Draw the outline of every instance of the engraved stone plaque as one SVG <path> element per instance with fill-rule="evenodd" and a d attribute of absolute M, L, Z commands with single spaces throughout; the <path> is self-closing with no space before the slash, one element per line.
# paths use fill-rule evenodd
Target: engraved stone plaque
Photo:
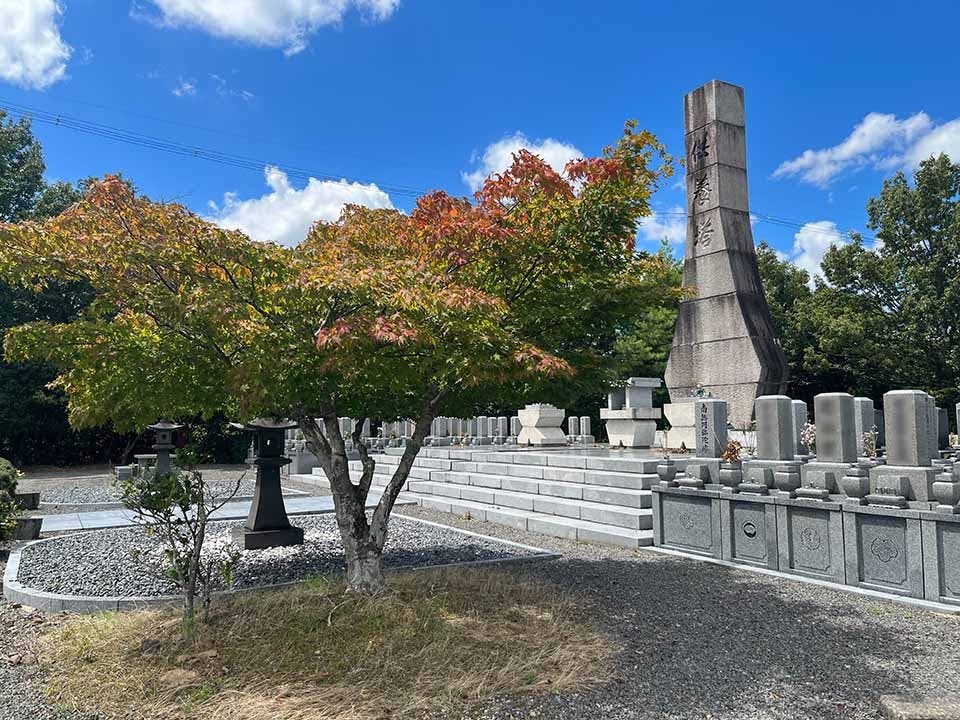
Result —
<path fill-rule="evenodd" d="M 713 521 L 710 500 L 705 498 L 682 496 L 664 496 L 662 509 L 663 527 L 663 539 L 666 546 L 705 551 L 711 548 L 713 540 Z"/>
<path fill-rule="evenodd" d="M 923 560 L 921 545 L 919 513 L 913 511 L 864 506 L 855 508 L 844 508 L 844 532 L 848 583 L 878 590 L 917 597 L 923 597 Z"/>

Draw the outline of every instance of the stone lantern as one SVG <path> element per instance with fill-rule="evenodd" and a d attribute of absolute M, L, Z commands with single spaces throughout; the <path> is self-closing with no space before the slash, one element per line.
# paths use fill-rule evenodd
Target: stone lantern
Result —
<path fill-rule="evenodd" d="M 147 427 L 155 432 L 155 441 L 151 448 L 156 451 L 156 462 L 155 471 L 157 475 L 167 474 L 172 471 L 171 450 L 175 448 L 174 433 L 185 426 L 168 420 L 162 420 Z"/>
<path fill-rule="evenodd" d="M 298 425 L 293 422 L 258 417 L 242 427 L 253 433 L 256 456 L 253 461 L 257 471 L 255 491 L 248 517 L 244 526 L 233 530 L 233 540 L 245 549 L 260 549 L 270 547 L 298 545 L 303 543 L 304 535 L 302 528 L 291 526 L 286 513 L 280 482 L 280 468 L 292 461 L 283 455 L 286 431 Z"/>

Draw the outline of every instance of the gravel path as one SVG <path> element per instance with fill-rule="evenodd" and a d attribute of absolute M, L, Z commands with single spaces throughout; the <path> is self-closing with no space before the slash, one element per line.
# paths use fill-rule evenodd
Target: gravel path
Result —
<path fill-rule="evenodd" d="M 516 571 L 580 592 L 598 623 L 624 646 L 616 672 L 608 686 L 582 694 L 521 696 L 494 700 L 458 716 L 445 714 L 442 718 L 498 719 L 535 717 L 553 720 L 627 720 L 709 718 L 713 720 L 880 719 L 879 695 L 907 693 L 942 695 L 960 693 L 960 618 L 873 600 L 849 593 L 643 550 L 637 551 L 597 546 L 538 535 L 419 508 L 404 508 L 402 513 L 563 553 L 562 560 L 526 566 Z"/>
<path fill-rule="evenodd" d="M 62 536 L 27 548 L 22 552 L 18 580 L 27 587 L 60 594 L 102 596 L 151 596 L 176 594 L 175 587 L 165 578 L 144 571 L 144 566 L 133 558 L 135 551 L 159 558 L 161 551 L 160 543 L 142 528 L 122 528 Z M 235 571 L 235 586 L 240 588 L 293 581 L 310 576 L 338 573 L 344 569 L 339 533 L 332 515 L 296 517 L 293 522 L 305 530 L 305 543 L 300 546 L 243 551 Z M 387 567 L 425 566 L 532 555 L 525 550 L 422 523 L 398 518 L 392 523 L 384 558 Z M 210 523 L 207 544 L 212 550 L 230 543 L 229 531 L 243 523 L 233 521 Z"/>
<path fill-rule="evenodd" d="M 115 489 L 112 483 L 97 485 L 79 485 L 54 487 L 41 491 L 41 502 L 49 504 L 74 506 L 87 504 L 94 505 L 117 504 L 119 500 Z M 237 487 L 236 480 L 219 480 L 207 483 L 208 490 L 211 495 L 219 497 L 229 495 Z M 253 496 L 256 484 L 254 479 L 245 479 L 240 482 L 236 495 L 237 498 L 248 498 Z M 285 495 L 301 494 L 301 492 L 284 487 L 283 491 Z"/>

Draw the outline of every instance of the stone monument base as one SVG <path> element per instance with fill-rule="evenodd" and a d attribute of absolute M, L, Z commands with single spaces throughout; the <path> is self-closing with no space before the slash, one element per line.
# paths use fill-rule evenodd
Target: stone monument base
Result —
<path fill-rule="evenodd" d="M 621 419 L 606 419 L 606 427 L 609 443 L 613 447 L 622 446 L 626 448 L 648 448 L 653 446 L 656 433 L 656 422 L 645 420 Z"/>
<path fill-rule="evenodd" d="M 688 476 L 701 480 L 706 484 L 716 485 L 720 485 L 719 476 L 720 466 L 722 462 L 720 458 L 708 458 L 690 457 L 686 467 L 686 472 Z"/>
<path fill-rule="evenodd" d="M 254 531 L 244 527 L 234 528 L 231 533 L 233 542 L 246 550 L 250 550 L 299 545 L 304 543 L 304 532 L 302 528 L 290 526 L 286 528 Z"/>
<path fill-rule="evenodd" d="M 870 483 L 871 491 L 875 493 L 887 487 L 900 484 L 899 478 L 906 478 L 906 499 L 911 501 L 926 502 L 934 501 L 933 484 L 936 480 L 938 468 L 930 466 L 909 467 L 901 466 L 880 465 L 870 469 Z"/>
<path fill-rule="evenodd" d="M 840 479 L 846 475 L 847 471 L 853 463 L 840 463 L 811 461 L 801 466 L 802 487 L 813 487 L 827 490 L 831 494 L 840 492 Z"/>

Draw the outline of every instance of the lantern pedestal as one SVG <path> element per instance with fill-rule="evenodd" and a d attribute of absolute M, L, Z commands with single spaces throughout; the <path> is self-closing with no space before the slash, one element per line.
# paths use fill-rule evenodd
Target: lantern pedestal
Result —
<path fill-rule="evenodd" d="M 257 469 L 256 489 L 247 520 L 243 526 L 232 531 L 233 542 L 247 550 L 303 544 L 304 539 L 303 528 L 291 526 L 285 508 L 280 481 L 280 468 L 292 461 L 283 456 L 285 430 L 297 424 L 258 419 L 248 424 L 245 428 L 257 434 L 255 444 L 257 456 L 253 463 Z"/>

